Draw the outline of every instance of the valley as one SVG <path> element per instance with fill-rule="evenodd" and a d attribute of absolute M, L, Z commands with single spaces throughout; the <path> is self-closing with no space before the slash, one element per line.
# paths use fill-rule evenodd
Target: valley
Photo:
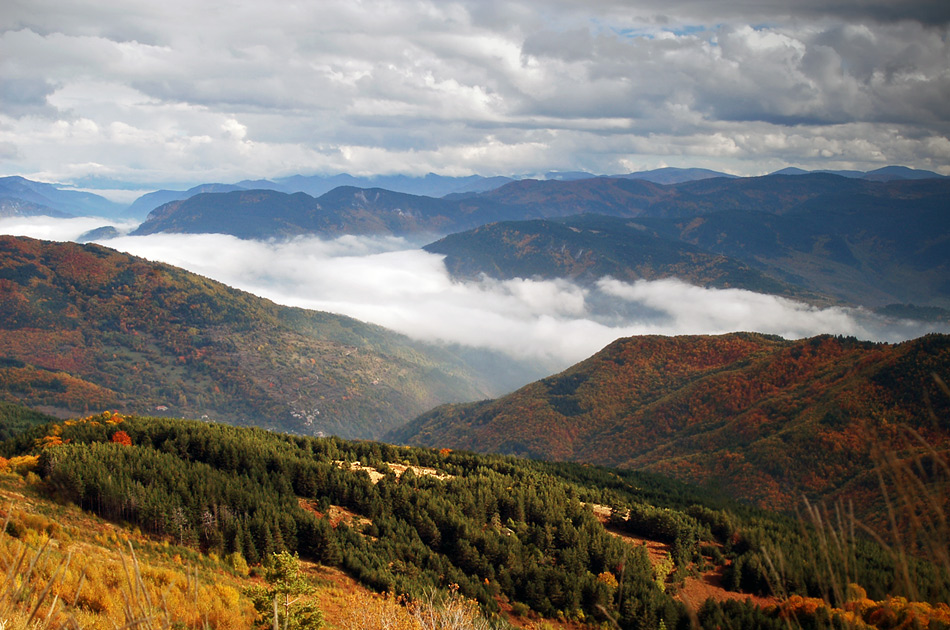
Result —
<path fill-rule="evenodd" d="M 133 626 L 162 618 L 163 627 L 247 628 L 269 624 L 276 588 L 299 589 L 300 606 L 279 613 L 303 627 L 432 629 L 419 613 L 458 613 L 468 628 L 627 628 L 822 627 L 889 628 L 895 619 L 936 629 L 950 623 L 950 558 L 946 558 L 950 416 L 946 206 L 950 190 L 944 180 L 817 174 L 735 178 L 700 172 L 662 172 L 650 176 L 507 181 L 429 179 L 425 185 L 451 191 L 441 198 L 420 195 L 422 182 L 401 181 L 403 192 L 293 180 L 316 193 L 220 184 L 156 193 L 141 203 L 163 201 L 136 230 L 110 224 L 82 244 L 0 235 L 0 487 L 10 504 L 0 511 L 8 523 L 0 537 L 0 568 L 12 575 L 25 560 L 36 565 L 16 599 L 0 599 L 0 612 L 23 626 L 40 613 L 51 628 Z M 385 311 L 407 327 L 401 332 L 326 310 L 286 306 L 183 268 L 114 250 L 138 242 L 168 253 L 178 246 L 247 278 L 253 291 L 336 307 L 378 290 L 357 312 Z M 8 206 L 32 221 L 57 194 L 16 180 L 35 195 Z M 102 557 L 86 578 L 71 568 L 71 552 Z M 129 590 L 104 578 L 122 566 L 140 574 Z M 679 332 L 703 320 L 725 328 L 705 334 Z M 700 296 L 690 316 L 681 296 Z M 670 334 L 647 334 L 673 321 Z"/>

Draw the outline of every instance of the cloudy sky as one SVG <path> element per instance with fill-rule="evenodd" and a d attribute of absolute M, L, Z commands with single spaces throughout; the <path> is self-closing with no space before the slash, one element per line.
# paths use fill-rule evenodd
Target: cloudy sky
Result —
<path fill-rule="evenodd" d="M 950 3 L 945 0 L 468 0 L 327 0 L 303 2 L 136 0 L 5 0 L 0 11 L 0 173 L 97 189 L 169 187 L 303 173 L 505 175 L 565 170 L 617 173 L 671 166 L 699 166 L 753 176 L 783 167 L 871 169 L 894 163 L 950 174 Z"/>

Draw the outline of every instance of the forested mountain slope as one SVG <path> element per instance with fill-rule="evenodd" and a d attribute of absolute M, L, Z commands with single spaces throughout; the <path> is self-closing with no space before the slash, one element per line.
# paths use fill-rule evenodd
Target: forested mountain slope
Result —
<path fill-rule="evenodd" d="M 410 341 L 401 335 L 342 316 L 283 307 L 197 275 L 93 245 L 50 243 L 24 238 L 0 237 L 0 397 L 60 413 L 109 408 L 216 419 L 239 424 L 250 424 L 309 434 L 323 433 L 366 438 L 376 436 L 441 402 L 477 399 L 484 396 L 484 383 L 451 353 Z"/>
<path fill-rule="evenodd" d="M 777 279 L 817 292 L 835 296 L 847 302 L 872 307 L 884 306 L 890 302 L 905 302 L 947 308 L 950 303 L 950 198 L 945 194 L 915 196 L 908 191 L 907 197 L 888 197 L 867 192 L 861 194 L 833 193 L 804 202 L 792 212 L 781 216 L 763 213 L 752 209 L 721 211 L 697 217 L 674 219 L 641 219 L 640 225 L 710 252 L 735 258 Z"/>
<path fill-rule="evenodd" d="M 554 219 L 496 223 L 450 235 L 424 247 L 429 252 L 444 254 L 448 270 L 461 277 L 567 277 L 590 283 L 605 275 L 628 281 L 674 277 L 702 286 L 739 288 L 817 302 L 832 300 L 875 308 L 898 302 L 939 307 L 950 307 L 950 199 L 882 199 L 871 196 L 828 196 L 804 203 L 795 211 L 781 216 L 752 209 L 723 211 L 682 218 L 622 218 L 591 214 Z"/>
<path fill-rule="evenodd" d="M 905 600 L 887 603 L 891 595 L 937 603 L 950 596 L 946 572 L 940 565 L 905 557 L 902 561 L 869 541 L 846 535 L 843 541 L 848 573 L 831 570 L 821 561 L 821 536 L 809 525 L 716 498 L 712 494 L 648 474 L 463 453 L 273 434 L 262 430 L 174 419 L 130 417 L 108 413 L 38 426 L 0 445 L 0 469 L 14 465 L 40 493 L 127 525 L 184 555 L 183 547 L 209 553 L 205 566 L 225 557 L 235 569 L 260 562 L 272 568 L 274 553 L 295 552 L 304 560 L 342 569 L 370 588 L 418 597 L 434 589 L 455 589 L 478 602 L 485 615 L 503 614 L 524 624 L 529 613 L 600 627 L 612 619 L 623 628 L 785 628 L 790 614 L 807 628 L 854 605 L 859 615 L 887 620 L 909 606 Z M 749 604 L 688 601 L 679 596 L 686 583 L 695 579 L 699 565 L 713 566 L 730 590 L 771 596 L 775 606 L 759 610 Z M 12 532 L 28 541 L 38 519 L 17 517 Z M 915 603 L 917 620 L 940 619 L 944 609 Z M 651 560 L 642 541 L 660 544 L 663 558 Z M 76 606 L 77 588 L 63 589 L 64 607 Z M 594 511 L 614 508 L 607 528 Z M 244 609 L 247 601 L 232 592 L 230 608 Z M 265 623 L 272 604 L 264 599 Z M 826 599 L 803 602 L 802 595 Z M 98 575 L 92 558 L 87 569 Z M 46 536 L 63 530 L 47 527 Z M 772 559 L 783 558 L 777 570 Z"/>
<path fill-rule="evenodd" d="M 856 498 L 856 511 L 882 524 L 886 510 L 871 498 L 878 485 L 874 471 L 883 453 L 891 452 L 898 459 L 938 453 L 945 459 L 950 442 L 950 396 L 932 376 L 950 374 L 950 336 L 932 335 L 892 346 L 826 336 L 794 341 L 756 334 L 739 333 L 720 336 L 634 337 L 616 341 L 596 355 L 559 374 L 534 383 L 497 400 L 441 407 L 392 432 L 387 438 L 398 442 L 524 455 L 537 458 L 587 462 L 658 472 L 699 484 L 709 484 L 761 506 L 791 510 L 804 495 L 813 499 Z M 934 450 L 927 452 L 905 428 L 909 428 Z"/>
<path fill-rule="evenodd" d="M 822 297 L 768 275 L 735 258 L 711 252 L 635 220 L 592 214 L 585 214 L 558 219 L 492 223 L 469 231 L 450 235 L 423 247 L 426 251 L 445 255 L 445 265 L 455 277 L 476 278 L 483 274 L 498 278 L 567 278 L 590 285 L 606 275 L 622 281 L 653 280 L 674 277 L 699 286 L 718 288 L 735 288 L 821 302 Z"/>

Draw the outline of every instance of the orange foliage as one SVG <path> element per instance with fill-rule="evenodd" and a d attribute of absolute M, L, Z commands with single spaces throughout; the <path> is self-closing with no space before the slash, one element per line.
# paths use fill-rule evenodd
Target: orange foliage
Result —
<path fill-rule="evenodd" d="M 39 455 L 21 455 L 13 457 L 8 460 L 8 465 L 10 469 L 19 474 L 23 475 L 29 472 L 36 471 L 38 467 Z"/>
<path fill-rule="evenodd" d="M 39 448 L 46 448 L 60 446 L 71 441 L 67 439 L 65 441 L 58 435 L 48 435 L 35 440 L 35 445 Z"/>
<path fill-rule="evenodd" d="M 778 606 L 778 612 L 781 617 L 788 619 L 795 619 L 802 616 L 813 616 L 822 610 L 831 618 L 840 618 L 850 628 L 861 630 L 865 628 L 907 629 L 929 627 L 931 620 L 950 625 L 950 606 L 943 603 L 934 605 L 924 602 L 911 602 L 901 597 L 888 598 L 882 601 L 876 602 L 867 598 L 863 589 L 856 585 L 851 585 L 850 591 L 854 596 L 841 608 L 831 607 L 824 599 L 793 596 Z"/>
<path fill-rule="evenodd" d="M 113 443 L 119 444 L 127 446 L 131 446 L 132 442 L 131 438 L 126 432 L 122 431 L 118 431 L 113 434 L 110 441 Z"/>

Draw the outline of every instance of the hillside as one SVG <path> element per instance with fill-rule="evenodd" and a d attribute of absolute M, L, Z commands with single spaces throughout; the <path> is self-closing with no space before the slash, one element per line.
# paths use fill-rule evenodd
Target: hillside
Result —
<path fill-rule="evenodd" d="M 536 458 L 595 463 L 658 472 L 686 481 L 717 487 L 740 499 L 775 509 L 792 509 L 803 495 L 815 499 L 860 498 L 854 509 L 882 525 L 883 507 L 868 498 L 875 487 L 875 454 L 890 452 L 900 459 L 924 453 L 903 427 L 908 427 L 945 457 L 950 443 L 950 395 L 941 390 L 931 373 L 950 375 L 950 336 L 933 335 L 896 345 L 876 344 L 826 336 L 796 341 L 743 333 L 719 336 L 637 337 L 618 340 L 597 354 L 562 373 L 534 383 L 497 400 L 441 407 L 386 436 L 396 442 L 525 455 Z"/>
<path fill-rule="evenodd" d="M 701 286 L 741 288 L 816 302 L 836 301 L 876 308 L 899 302 L 945 308 L 950 305 L 950 225 L 949 200 L 939 196 L 905 199 L 830 194 L 801 203 L 795 211 L 781 215 L 753 210 L 727 210 L 684 218 L 620 218 L 589 214 L 557 219 L 496 223 L 448 236 L 426 246 L 425 250 L 446 255 L 446 265 L 452 273 L 462 277 L 568 277 L 589 283 L 606 274 L 623 280 L 656 279 L 673 276 Z"/>
<path fill-rule="evenodd" d="M 38 426 L 0 445 L 0 495 L 18 502 L 1 510 L 8 525 L 0 535 L 0 566 L 6 575 L 19 556 L 34 564 L 15 582 L 34 589 L 8 601 L 0 592 L 0 612 L 21 622 L 32 608 L 55 620 L 54 628 L 73 627 L 69 617 L 82 619 L 81 627 L 113 627 L 138 615 L 154 615 L 160 627 L 241 628 L 255 618 L 270 628 L 275 595 L 303 596 L 278 612 L 287 619 L 310 615 L 312 627 L 359 628 L 395 627 L 379 619 L 352 616 L 368 607 L 403 620 L 406 630 L 475 629 L 487 620 L 524 628 L 600 628 L 612 618 L 621 628 L 784 628 L 790 615 L 807 628 L 836 615 L 886 629 L 890 620 L 912 613 L 919 622 L 950 620 L 945 603 L 950 593 L 946 566 L 907 558 L 899 561 L 878 545 L 845 534 L 840 551 L 850 564 L 846 575 L 817 561 L 824 529 L 719 499 L 710 493 L 647 474 L 489 456 L 284 435 L 218 424 L 106 414 Z M 711 576 L 721 581 L 715 600 L 690 599 L 694 585 Z M 418 616 L 448 609 L 463 614 L 449 627 Z M 363 587 L 339 594 L 341 570 Z M 67 561 L 69 550 L 83 549 L 83 564 Z M 46 583 L 56 585 L 54 602 L 39 593 Z M 372 599 L 364 588 L 401 596 Z M 779 549 L 783 559 L 779 570 L 768 568 Z"/>
<path fill-rule="evenodd" d="M 176 268 L 139 259 L 98 246 L 43 242 L 25 238 L 0 237 L 0 397 L 59 414 L 108 409 L 210 418 L 238 424 L 250 424 L 309 434 L 323 433 L 366 438 L 377 436 L 440 402 L 479 399 L 489 387 L 451 353 L 417 343 L 382 328 L 337 315 L 286 308 Z"/>
<path fill-rule="evenodd" d="M 519 277 L 567 278 L 589 285 L 607 275 L 627 282 L 675 277 L 699 286 L 722 288 L 737 288 L 789 297 L 818 299 L 802 289 L 777 280 L 733 258 L 709 252 L 671 236 L 664 235 L 633 220 L 593 214 L 586 214 L 562 219 L 494 223 L 465 232 L 453 234 L 423 247 L 426 251 L 445 255 L 445 265 L 455 277 L 476 278 L 483 274 L 504 279 Z"/>
<path fill-rule="evenodd" d="M 896 301 L 943 307 L 950 306 L 950 233 L 950 200 L 942 195 L 914 198 L 889 198 L 869 194 L 855 195 L 837 193 L 803 203 L 793 212 L 781 216 L 741 210 L 723 211 L 697 217 L 678 219 L 639 219 L 640 224 L 667 236 L 699 247 L 706 251 L 735 258 L 775 278 L 852 303 L 876 308 Z"/>

